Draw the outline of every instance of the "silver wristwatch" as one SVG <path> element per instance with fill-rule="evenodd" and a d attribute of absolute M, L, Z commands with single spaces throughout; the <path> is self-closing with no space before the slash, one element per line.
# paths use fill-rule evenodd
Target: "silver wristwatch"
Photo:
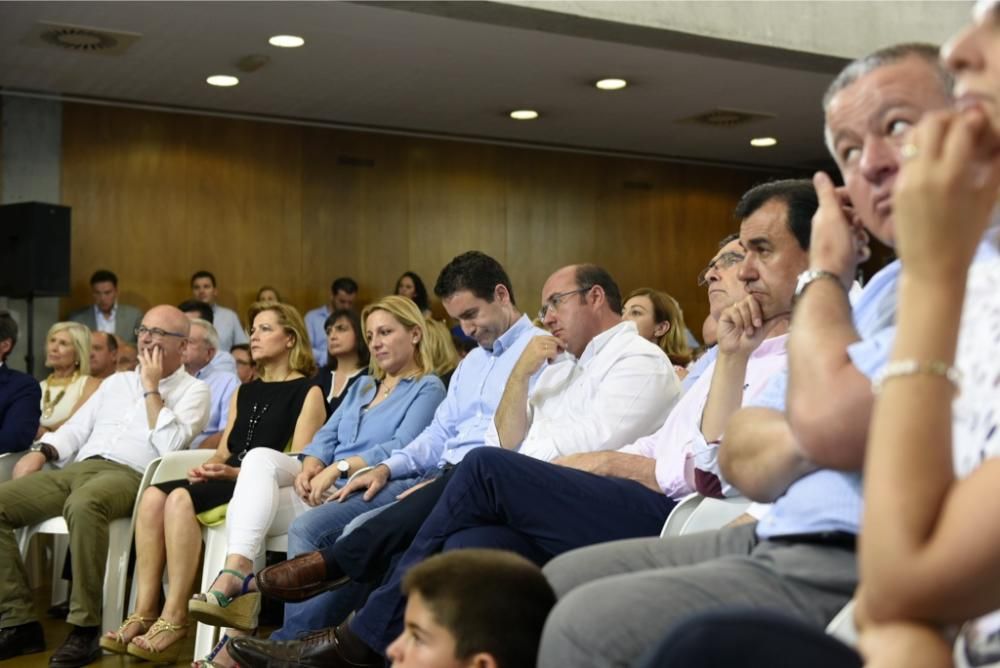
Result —
<path fill-rule="evenodd" d="M 793 297 L 797 300 L 811 283 L 819 279 L 824 278 L 832 279 L 839 285 L 841 285 L 840 277 L 835 273 L 825 270 L 806 270 L 798 275 L 796 287 Z"/>

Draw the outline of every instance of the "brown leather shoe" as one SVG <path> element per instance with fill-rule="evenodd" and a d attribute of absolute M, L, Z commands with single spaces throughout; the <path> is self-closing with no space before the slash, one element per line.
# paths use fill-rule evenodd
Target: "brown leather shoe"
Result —
<path fill-rule="evenodd" d="M 269 597 L 283 602 L 294 603 L 301 602 L 324 592 L 336 589 L 350 582 L 350 578 L 346 575 L 333 579 L 328 579 L 326 564 L 319 550 L 301 555 L 289 560 L 267 567 L 259 572 L 256 577 L 257 586 L 260 592 Z"/>
<path fill-rule="evenodd" d="M 386 662 L 381 656 L 369 649 L 353 635 L 346 622 L 339 627 L 326 629 L 312 633 L 300 640 L 279 642 L 270 642 L 247 637 L 232 638 L 229 647 L 230 656 L 240 667 L 251 668 L 330 667 L 335 668 L 383 668 Z"/>

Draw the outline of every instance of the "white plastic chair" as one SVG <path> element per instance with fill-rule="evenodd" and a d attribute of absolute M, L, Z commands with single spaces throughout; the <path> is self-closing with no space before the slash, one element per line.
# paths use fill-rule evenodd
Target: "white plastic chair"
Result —
<path fill-rule="evenodd" d="M 146 469 L 142 478 L 131 516 L 114 520 L 109 523 L 109 540 L 104 583 L 102 620 L 103 628 L 117 628 L 124 615 L 124 599 L 132 541 L 139 499 L 150 481 L 159 461 L 155 459 Z M 69 532 L 64 517 L 57 516 L 32 526 L 22 528 L 18 540 L 22 560 L 26 557 L 31 538 L 37 534 L 50 534 L 56 536 L 53 554 L 53 603 L 61 602 L 68 594 L 68 588 L 62 577 Z"/>
<path fill-rule="evenodd" d="M 753 503 L 745 497 L 734 497 L 722 499 L 708 498 L 696 493 L 683 498 L 674 508 L 667 519 L 661 532 L 661 537 L 666 537 L 719 529 L 744 513 Z"/>

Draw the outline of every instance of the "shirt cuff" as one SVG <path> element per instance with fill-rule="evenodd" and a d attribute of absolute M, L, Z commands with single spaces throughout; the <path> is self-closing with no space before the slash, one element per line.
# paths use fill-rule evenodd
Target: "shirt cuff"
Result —
<path fill-rule="evenodd" d="M 390 469 L 391 479 L 397 479 L 406 477 L 413 472 L 409 460 L 403 455 L 399 454 L 395 454 L 379 463 L 385 465 Z"/>

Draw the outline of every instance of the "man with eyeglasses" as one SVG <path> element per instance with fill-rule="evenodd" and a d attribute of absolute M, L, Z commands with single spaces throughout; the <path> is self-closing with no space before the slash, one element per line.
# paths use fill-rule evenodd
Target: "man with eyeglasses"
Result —
<path fill-rule="evenodd" d="M 58 668 L 80 667 L 98 659 L 103 585 L 108 545 L 108 525 L 111 520 L 131 515 L 143 471 L 154 458 L 185 447 L 209 420 L 209 387 L 186 372 L 181 363 L 189 332 L 188 320 L 178 309 L 163 304 L 148 311 L 135 331 L 138 341 L 140 368 L 135 372 L 119 372 L 106 379 L 92 396 L 65 424 L 34 445 L 21 462 L 32 475 L 0 484 L 0 660 L 45 650 L 44 636 L 33 610 L 33 600 L 13 531 L 62 514 L 69 528 L 73 578 L 68 621 L 73 627 L 68 637 L 50 658 L 49 665 Z M 54 470 L 39 471 L 47 461 L 55 466 Z"/>
<path fill-rule="evenodd" d="M 744 254 L 739 242 L 739 234 L 733 234 L 724 238 L 719 244 L 719 250 L 710 262 L 699 274 L 697 281 L 699 287 L 707 287 L 710 311 L 706 324 L 710 320 L 714 330 L 723 311 L 744 296 L 744 287 L 738 276 L 738 265 L 744 260 Z M 709 366 L 715 362 L 718 351 L 714 338 L 712 345 L 690 368 L 688 374 L 682 381 L 682 392 L 686 393 L 702 375 Z"/>

